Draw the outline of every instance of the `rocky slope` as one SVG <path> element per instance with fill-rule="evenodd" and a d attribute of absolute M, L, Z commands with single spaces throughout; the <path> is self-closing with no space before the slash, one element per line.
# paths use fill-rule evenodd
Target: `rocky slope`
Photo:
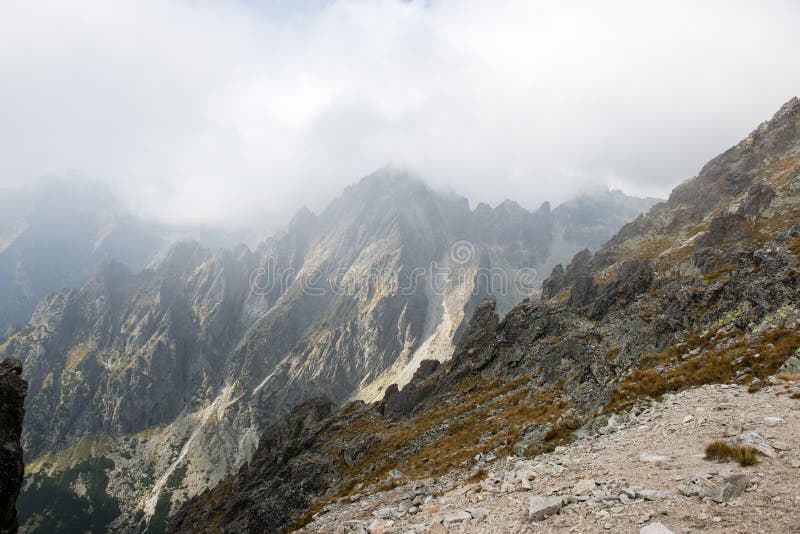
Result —
<path fill-rule="evenodd" d="M 478 305 L 449 362 L 426 362 L 404 388 L 388 387 L 380 404 L 353 403 L 326 416 L 331 407 L 323 400 L 295 409 L 290 440 L 265 440 L 251 463 L 213 489 L 190 500 L 175 517 L 174 526 L 181 531 L 279 531 L 299 526 L 351 500 L 368 508 L 367 495 L 415 480 L 470 473 L 485 458 L 504 456 L 535 457 L 604 427 L 611 418 L 640 412 L 655 398 L 713 383 L 735 383 L 759 392 L 777 372 L 791 373 L 800 343 L 798 296 L 800 267 L 800 100 L 794 98 L 738 145 L 708 163 L 697 176 L 678 187 L 667 201 L 626 226 L 594 255 L 587 251 L 577 254 L 567 268 L 556 267 L 544 283 L 542 302 L 522 302 L 500 320 L 491 301 Z M 379 531 L 396 531 L 386 524 Z"/>
<path fill-rule="evenodd" d="M 8 359 L 0 362 L 0 443 L 2 447 L 0 454 L 0 532 L 16 532 L 18 527 L 16 501 L 22 484 L 24 471 L 21 438 L 24 413 L 24 404 L 27 388 L 25 381 L 21 378 L 22 366 L 18 361 Z"/>
<path fill-rule="evenodd" d="M 710 385 L 664 396 L 663 400 L 609 422 L 596 433 L 583 433 L 573 442 L 532 459 L 510 456 L 499 458 L 486 457 L 474 462 L 470 470 L 460 470 L 439 478 L 404 482 L 390 490 L 333 504 L 299 532 L 308 533 L 424 532 L 505 533 L 548 532 L 591 532 L 648 533 L 658 525 L 670 529 L 654 532 L 792 532 L 800 518 L 800 401 L 791 397 L 800 393 L 799 382 L 775 379 L 774 383 L 751 395 L 743 386 Z M 744 466 L 705 458 L 705 446 L 716 441 L 746 439 L 757 435 L 770 456 L 763 456 L 756 466 Z"/>
<path fill-rule="evenodd" d="M 505 310 L 539 290 L 534 271 L 551 264 L 552 214 L 547 204 L 532 213 L 509 201 L 493 209 L 483 205 L 471 211 L 465 198 L 434 193 L 416 178 L 385 169 L 352 186 L 318 216 L 303 209 L 283 232 L 252 251 L 243 246 L 214 254 L 191 242 L 172 246 L 139 274 L 118 263 L 106 263 L 77 289 L 51 293 L 38 305 L 28 325 L 0 346 L 0 353 L 21 358 L 30 387 L 24 439 L 29 475 L 19 514 L 30 529 L 163 529 L 164 517 L 186 497 L 220 481 L 251 456 L 266 425 L 298 403 L 323 393 L 336 404 L 348 398 L 380 399 L 387 384 L 408 382 L 422 359 L 447 360 L 469 316 L 482 297 L 494 296 Z M 573 251 L 586 244 L 579 241 L 570 243 Z M 609 217 L 618 217 L 620 209 L 609 210 Z"/>

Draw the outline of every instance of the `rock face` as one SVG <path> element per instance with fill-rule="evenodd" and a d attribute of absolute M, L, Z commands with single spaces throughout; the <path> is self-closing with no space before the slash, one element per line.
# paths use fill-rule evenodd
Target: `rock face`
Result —
<path fill-rule="evenodd" d="M 452 357 L 428 373 L 420 373 L 403 387 L 388 387 L 382 402 L 371 405 L 352 403 L 335 413 L 312 434 L 306 434 L 307 449 L 299 457 L 326 473 L 324 485 L 308 491 L 298 483 L 293 486 L 305 501 L 316 501 L 300 523 L 325 510 L 330 499 L 356 499 L 397 481 L 388 474 L 399 471 L 410 479 L 427 480 L 513 451 L 525 456 L 556 450 L 574 436 L 606 435 L 636 419 L 652 398 L 712 383 L 736 383 L 758 391 L 800 347 L 798 295 L 800 281 L 800 100 L 794 98 L 746 139 L 705 166 L 698 176 L 675 189 L 669 200 L 626 226 L 594 255 L 587 250 L 576 255 L 566 270 L 557 266 L 543 286 L 543 300 L 522 302 L 500 319 L 492 302 L 476 303 L 474 317 L 464 329 Z M 190 501 L 179 516 L 181 530 L 222 531 L 249 514 L 247 506 L 223 518 L 210 513 L 229 499 L 252 498 L 271 478 L 255 469 L 236 482 L 244 494 L 231 497 L 226 484 Z M 672 458 L 655 451 L 640 450 L 644 462 L 634 462 L 652 469 L 670 465 Z M 653 502 L 668 500 L 660 490 L 638 487 L 624 498 Z M 485 492 L 511 492 L 515 481 L 491 478 L 479 484 Z M 682 413 L 679 425 L 693 424 Z"/>
<path fill-rule="evenodd" d="M 198 507 L 195 511 L 202 514 L 220 515 L 231 519 L 227 527 L 236 532 L 278 532 L 313 503 L 309 498 L 328 486 L 334 473 L 324 462 L 316 461 L 308 457 L 314 453 L 309 451 L 310 437 L 323 431 L 334 405 L 326 398 L 317 398 L 299 405 L 284 419 L 266 429 L 253 462 L 243 467 L 238 474 L 224 482 L 229 493 L 238 497 L 210 510 Z M 183 520 L 193 513 L 185 510 L 176 519 L 176 528 L 191 530 L 194 524 Z M 248 485 L 254 473 L 268 477 L 256 488 Z M 242 516 L 239 511 L 247 509 L 248 513 Z"/>
<path fill-rule="evenodd" d="M 21 443 L 22 426 L 24 415 L 24 402 L 27 390 L 27 385 L 21 377 L 22 371 L 22 365 L 16 360 L 8 359 L 0 362 L 0 443 L 2 447 L 0 451 L 0 496 L 0 532 L 16 532 L 18 527 L 16 501 L 22 484 L 24 467 Z"/>
<path fill-rule="evenodd" d="M 298 404 L 322 394 L 337 404 L 349 399 L 379 400 L 392 382 L 401 387 L 434 371 L 436 363 L 448 359 L 482 298 L 493 296 L 501 313 L 539 290 L 534 271 L 551 266 L 554 218 L 548 203 L 532 213 L 511 202 L 471 210 L 465 198 L 436 193 L 405 173 L 387 169 L 361 180 L 318 215 L 301 209 L 286 230 L 251 250 L 243 246 L 213 254 L 196 243 L 179 243 L 160 253 L 147 269 L 136 273 L 119 262 L 106 263 L 78 287 L 50 294 L 38 304 L 28 325 L 0 345 L 0 355 L 20 358 L 30 385 L 24 441 L 31 483 L 21 497 L 21 517 L 32 524 L 68 514 L 73 528 L 158 528 L 181 500 L 219 482 L 253 455 L 263 429 Z M 388 413 L 405 414 L 416 401 L 410 395 L 416 386 L 420 399 L 429 391 L 414 385 L 386 404 Z M 571 253 L 586 246 L 578 231 L 560 240 Z M 607 209 L 614 222 L 625 208 L 612 209 L 628 197 L 615 197 Z M 88 480 L 97 491 L 79 494 L 74 491 Z"/>

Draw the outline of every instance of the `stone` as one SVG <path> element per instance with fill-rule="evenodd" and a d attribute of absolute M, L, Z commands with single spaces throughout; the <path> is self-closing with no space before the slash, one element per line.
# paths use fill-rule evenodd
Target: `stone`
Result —
<path fill-rule="evenodd" d="M 639 534 L 673 534 L 675 533 L 660 522 L 651 523 L 640 529 Z"/>
<path fill-rule="evenodd" d="M 709 473 L 699 473 L 678 485 L 679 492 L 683 495 L 691 497 L 696 496 L 704 496 L 718 487 L 711 482 Z"/>
<path fill-rule="evenodd" d="M 520 468 L 515 471 L 515 479 L 519 481 L 530 481 L 535 479 L 535 471 L 529 468 Z"/>
<path fill-rule="evenodd" d="M 775 450 L 763 436 L 754 431 L 746 431 L 728 439 L 728 444 L 731 446 L 748 446 L 754 448 L 764 455 L 770 458 L 776 458 L 777 454 Z"/>
<path fill-rule="evenodd" d="M 532 486 L 528 480 L 524 479 L 517 482 L 517 486 L 516 488 L 518 491 L 523 490 L 523 491 L 527 491 L 532 489 Z"/>
<path fill-rule="evenodd" d="M 743 430 L 742 424 L 739 422 L 729 422 L 725 428 L 725 437 L 733 437 L 739 435 Z"/>
<path fill-rule="evenodd" d="M 792 459 L 790 463 L 791 467 L 794 468 L 800 468 L 800 459 Z"/>
<path fill-rule="evenodd" d="M 668 456 L 646 453 L 641 453 L 639 457 L 640 462 L 647 463 L 652 463 L 657 464 L 666 463 L 672 461 L 672 458 Z"/>
<path fill-rule="evenodd" d="M 705 495 L 710 499 L 719 503 L 730 501 L 740 496 L 746 489 L 748 479 L 748 475 L 744 474 L 737 474 L 724 479 L 722 485 Z"/>
<path fill-rule="evenodd" d="M 594 480 L 588 479 L 584 479 L 576 483 L 573 489 L 573 493 L 577 495 L 587 494 L 594 490 L 597 485 Z"/>
<path fill-rule="evenodd" d="M 783 423 L 783 419 L 779 417 L 773 417 L 769 416 L 771 417 L 766 417 L 763 419 L 764 423 L 771 427 L 773 427 Z"/>
<path fill-rule="evenodd" d="M 665 492 L 651 489 L 643 488 L 637 492 L 637 498 L 641 498 L 645 500 L 652 501 L 657 501 L 666 499 L 669 495 Z"/>
<path fill-rule="evenodd" d="M 443 521 L 444 524 L 456 524 L 466 522 L 472 519 L 472 515 L 466 511 L 457 511 L 453 512 L 449 512 L 444 514 Z"/>
<path fill-rule="evenodd" d="M 395 513 L 398 509 L 396 507 L 386 506 L 373 511 L 371 515 L 379 519 L 389 517 Z"/>
<path fill-rule="evenodd" d="M 387 526 L 384 521 L 376 518 L 367 528 L 367 534 L 385 534 Z"/>
<path fill-rule="evenodd" d="M 488 509 L 479 507 L 474 507 L 472 508 L 467 508 L 465 512 L 469 513 L 472 518 L 478 522 L 483 521 L 488 517 L 490 513 Z"/>
<path fill-rule="evenodd" d="M 641 487 L 642 486 L 629 486 L 622 489 L 620 494 L 632 499 L 640 498 L 645 500 L 654 501 L 666 499 L 669 495 L 665 492 Z"/>
<path fill-rule="evenodd" d="M 528 517 L 529 521 L 541 521 L 559 512 L 563 505 L 563 499 L 559 497 L 532 496 L 530 499 L 529 512 Z"/>
<path fill-rule="evenodd" d="M 356 520 L 349 520 L 343 522 L 338 528 L 336 532 L 339 534 L 339 532 L 354 533 L 367 533 L 368 524 L 366 521 Z"/>
<path fill-rule="evenodd" d="M 691 415 L 687 415 L 682 419 L 682 423 L 685 424 L 692 422 L 694 419 L 695 418 Z"/>

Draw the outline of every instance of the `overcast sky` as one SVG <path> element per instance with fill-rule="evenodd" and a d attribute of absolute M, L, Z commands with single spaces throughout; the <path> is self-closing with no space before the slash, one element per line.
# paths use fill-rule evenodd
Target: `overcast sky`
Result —
<path fill-rule="evenodd" d="M 609 1 L 455 0 L 401 1 L 115 0 L 3 0 L 0 9 L 0 186 L 14 186 L 47 174 L 69 173 L 108 182 L 139 212 L 171 222 L 239 223 L 252 216 L 282 216 L 305 204 L 316 211 L 348 184 L 388 163 L 410 167 L 434 186 L 493 204 L 510 197 L 531 208 L 548 199 L 559 202 L 588 184 L 612 185 L 631 193 L 663 195 L 712 157 L 739 140 L 800 90 L 800 1 Z"/>

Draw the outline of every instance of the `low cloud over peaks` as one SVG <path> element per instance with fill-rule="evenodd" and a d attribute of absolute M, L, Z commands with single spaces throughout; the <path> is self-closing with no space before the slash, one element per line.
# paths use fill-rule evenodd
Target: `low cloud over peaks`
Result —
<path fill-rule="evenodd" d="M 108 182 L 135 210 L 173 223 L 238 223 L 254 217 L 282 217 L 303 204 L 318 208 L 348 184 L 389 162 L 414 169 L 436 187 L 458 191 L 476 202 L 512 198 L 532 208 L 547 199 L 558 202 L 590 184 L 613 185 L 630 193 L 662 196 L 713 156 L 737 141 L 797 92 L 800 6 L 792 1 L 740 2 L 560 2 L 441 0 L 403 2 L 384 0 L 323 2 L 189 1 L 56 0 L 44 3 L 8 2 L 0 4 L 0 129 L 0 186 L 13 186 L 46 174 L 73 173 Z"/>

